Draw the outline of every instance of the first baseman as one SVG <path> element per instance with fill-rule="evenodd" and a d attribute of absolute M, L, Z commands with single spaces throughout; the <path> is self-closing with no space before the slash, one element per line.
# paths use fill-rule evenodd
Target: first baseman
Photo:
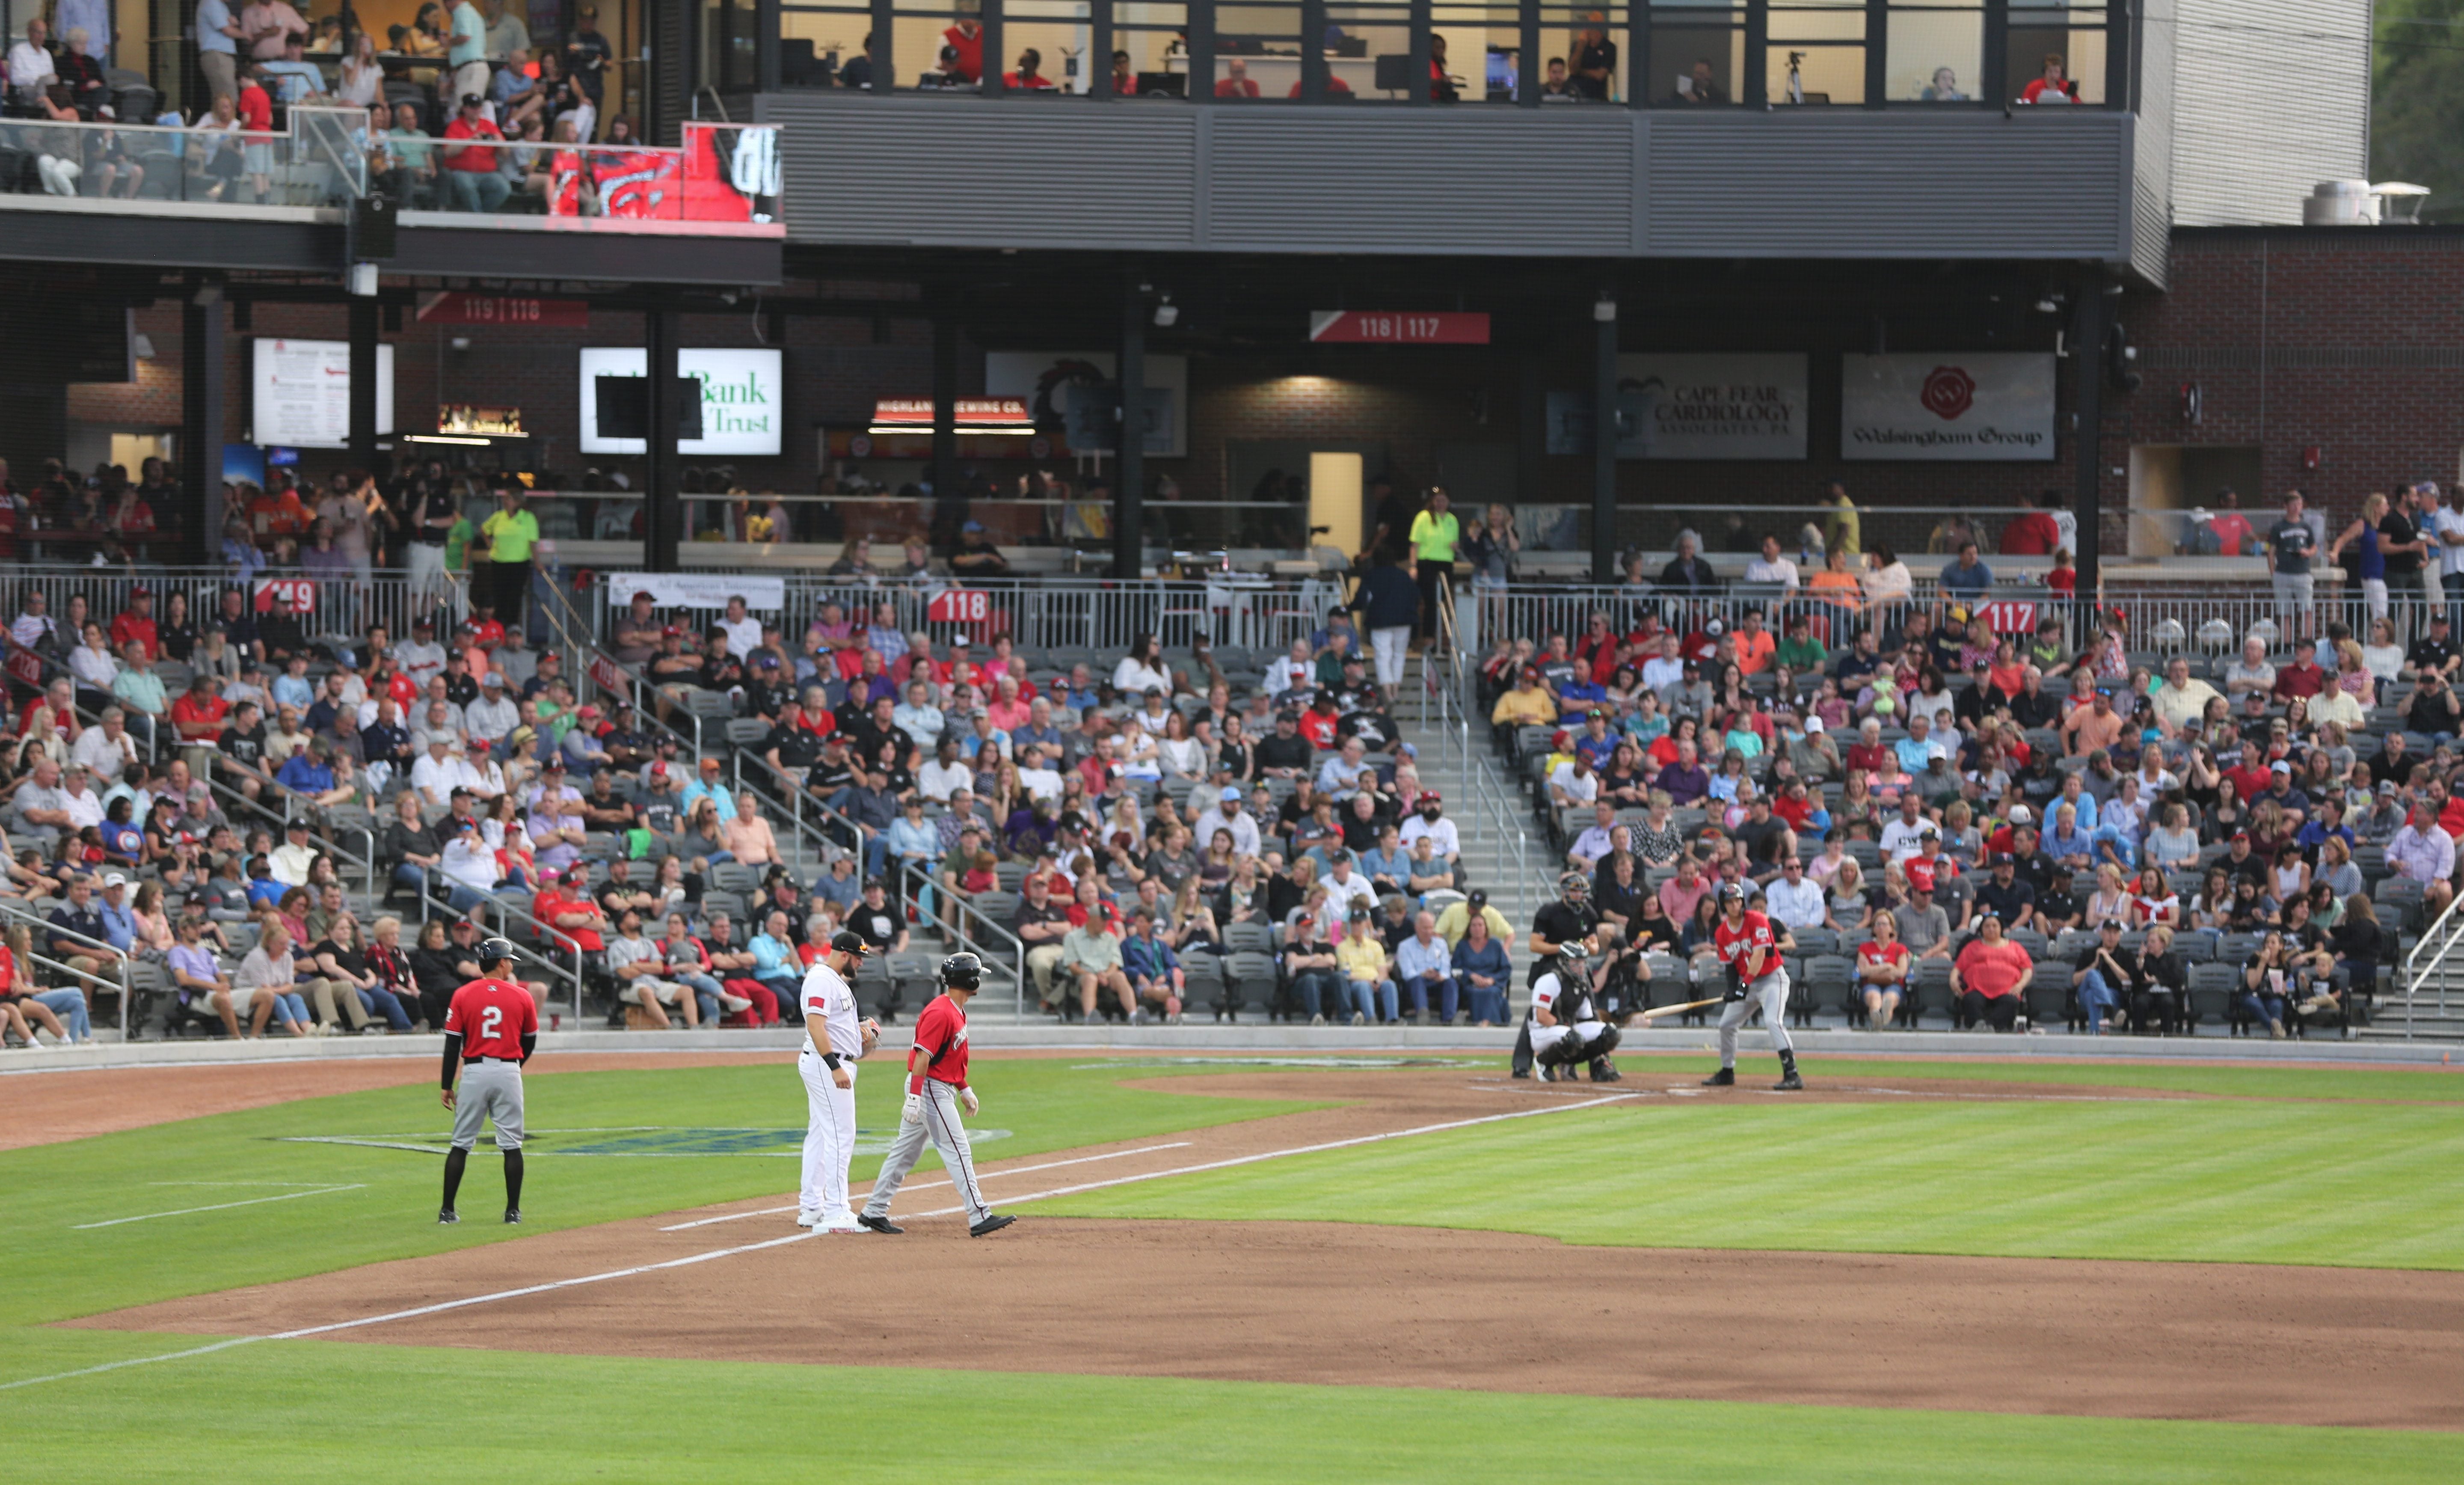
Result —
<path fill-rule="evenodd" d="M 928 1005 L 917 1021 L 907 1061 L 907 1085 L 900 1134 L 873 1185 L 866 1208 L 856 1217 L 860 1226 L 884 1234 L 903 1231 L 888 1219 L 891 1203 L 929 1139 L 939 1153 L 969 1215 L 971 1236 L 981 1237 L 1013 1224 L 1015 1217 L 992 1213 L 980 1192 L 968 1139 L 959 1118 L 960 1109 L 972 1117 L 979 1103 L 967 1079 L 969 1049 L 965 1007 L 981 985 L 982 964 L 977 954 L 960 952 L 942 961 L 939 976 L 943 993 Z"/>
<path fill-rule="evenodd" d="M 854 1090 L 855 1061 L 874 1048 L 880 1029 L 872 1018 L 861 1018 L 848 980 L 871 949 L 861 935 L 841 929 L 804 977 L 800 995 L 809 1042 L 800 1053 L 799 1070 L 808 1096 L 808 1129 L 803 1149 L 798 1225 L 829 1232 L 861 1231 L 848 1199 L 848 1173 L 857 1131 Z"/>
<path fill-rule="evenodd" d="M 1781 1062 L 1783 1076 L 1774 1091 L 1801 1091 L 1804 1087 L 1783 1020 L 1790 985 L 1780 955 L 1793 943 L 1763 913 L 1748 910 L 1743 885 L 1731 881 L 1720 887 L 1721 916 L 1714 932 L 1715 954 L 1727 970 L 1727 987 L 1719 1031 L 1722 1066 L 1703 1082 L 1706 1086 L 1733 1086 L 1738 1031 L 1757 1003 L 1763 1010 L 1766 1028 Z"/>
<path fill-rule="evenodd" d="M 485 1119 L 495 1120 L 496 1144 L 503 1156 L 506 1191 L 505 1223 L 519 1224 L 523 1173 L 523 1106 L 522 1065 L 535 1051 L 538 1032 L 538 1006 L 527 986 L 512 978 L 516 950 L 507 940 L 491 936 L 477 947 L 482 978 L 466 983 L 452 993 L 444 1023 L 441 1105 L 455 1114 L 451 1144 L 446 1163 L 439 1224 L 458 1223 L 455 1201 L 468 1158 Z"/>

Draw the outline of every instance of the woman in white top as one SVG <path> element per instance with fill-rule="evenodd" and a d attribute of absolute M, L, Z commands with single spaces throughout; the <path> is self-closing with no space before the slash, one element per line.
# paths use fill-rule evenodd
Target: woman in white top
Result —
<path fill-rule="evenodd" d="M 1826 898 L 1826 925 L 1837 933 L 1867 929 L 1875 915 L 1862 890 L 1861 872 L 1854 858 L 1842 856 L 1833 876 Z"/>
<path fill-rule="evenodd" d="M 1861 578 L 1868 605 L 1904 603 L 1912 592 L 1913 579 L 1909 569 L 1885 543 L 1874 543 L 1864 554 L 1865 568 Z"/>
<path fill-rule="evenodd" d="M 335 95 L 340 102 L 363 109 L 383 99 L 383 70 L 377 59 L 374 38 L 366 30 L 358 32 L 354 52 L 341 62 Z"/>
<path fill-rule="evenodd" d="M 2122 869 L 2110 862 L 2098 865 L 2096 876 L 2097 886 L 2088 902 L 2085 918 L 2087 922 L 2100 924 L 2107 920 L 2129 921 L 2133 909 L 2132 896 L 2124 886 Z"/>
<path fill-rule="evenodd" d="M 1162 772 L 1161 751 L 1155 741 L 1133 717 L 1123 720 L 1121 732 L 1113 740 L 1117 745 L 1122 778 L 1160 779 Z"/>
<path fill-rule="evenodd" d="M 2362 647 L 2361 652 L 2365 670 L 2381 683 L 2391 683 L 2399 680 L 2405 654 L 2403 647 L 2397 642 L 2391 621 L 2387 616 L 2373 619 L 2369 630 L 2370 643 Z"/>
<path fill-rule="evenodd" d="M 1207 773 L 1206 748 L 1202 742 L 1193 739 L 1186 716 L 1175 710 L 1166 720 L 1162 739 L 1158 746 L 1165 768 L 1171 773 L 1185 778 L 1204 778 Z"/>
<path fill-rule="evenodd" d="M 1171 683 L 1164 670 L 1159 640 L 1151 634 L 1141 634 L 1134 640 L 1129 652 L 1116 666 L 1112 681 L 1115 691 L 1126 697 L 1140 697 L 1150 689 L 1170 693 Z"/>
<path fill-rule="evenodd" d="M 108 695 L 120 673 L 120 665 L 110 649 L 106 633 L 99 624 L 89 622 L 83 628 L 82 642 L 69 656 L 70 667 L 82 687 Z"/>

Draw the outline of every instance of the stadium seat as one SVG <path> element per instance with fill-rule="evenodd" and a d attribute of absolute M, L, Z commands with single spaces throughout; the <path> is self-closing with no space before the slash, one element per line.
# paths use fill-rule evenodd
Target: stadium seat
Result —
<path fill-rule="evenodd" d="M 2070 965 L 2049 962 L 2035 964 L 2026 990 L 2027 1012 L 2032 1026 L 2042 1028 L 2066 1022 L 2075 1030 L 2084 1023 L 2074 999 Z"/>
<path fill-rule="evenodd" d="M 1265 953 L 1239 951 L 1230 955 L 1224 963 L 1223 971 L 1233 991 L 1232 1004 L 1236 1007 L 1253 1007 L 1265 1013 L 1272 1013 L 1280 982 L 1275 959 Z"/>
<path fill-rule="evenodd" d="M 2238 983 L 2238 965 L 2220 963 L 2204 963 L 2190 965 L 2189 972 L 2189 1004 L 2185 1015 L 2189 1028 L 2194 1034 L 2199 1023 L 2206 1020 L 2230 1021 Z"/>
<path fill-rule="evenodd" d="M 1919 1027 L 1925 1014 L 1939 1013 L 1947 1021 L 1954 1016 L 1954 1001 L 1950 987 L 1950 962 L 1939 959 L 1921 959 L 1916 962 L 1910 1008 L 1904 1013 L 1911 1028 Z"/>

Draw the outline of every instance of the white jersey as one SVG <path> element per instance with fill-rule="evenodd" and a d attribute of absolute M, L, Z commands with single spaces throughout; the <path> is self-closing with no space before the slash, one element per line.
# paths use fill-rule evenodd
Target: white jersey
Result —
<path fill-rule="evenodd" d="M 825 963 L 817 962 L 808 970 L 801 988 L 809 1039 L 814 1026 L 822 1027 L 830 1051 L 845 1058 L 860 1058 L 863 1049 L 857 1001 L 847 982 Z M 823 1050 L 816 1039 L 816 1051 Z"/>

